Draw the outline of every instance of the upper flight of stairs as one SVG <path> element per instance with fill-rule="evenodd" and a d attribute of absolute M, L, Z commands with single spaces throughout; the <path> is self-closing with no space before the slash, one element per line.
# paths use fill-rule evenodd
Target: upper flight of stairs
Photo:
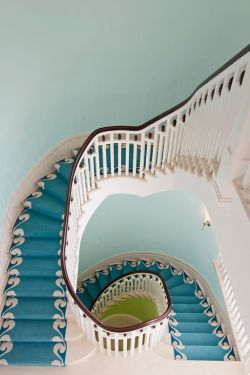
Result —
<path fill-rule="evenodd" d="M 229 339 L 224 331 L 223 324 L 219 321 L 214 308 L 210 305 L 209 300 L 202 292 L 197 282 L 190 279 L 185 272 L 177 270 L 176 268 L 168 264 L 163 265 L 157 261 L 150 262 L 140 259 L 136 262 L 125 259 L 124 262 L 110 266 L 109 269 L 99 270 L 94 277 L 81 281 L 81 285 L 78 288 L 77 294 L 86 307 L 91 310 L 96 299 L 106 287 L 110 283 L 118 277 L 125 275 L 129 272 L 147 270 L 157 272 L 163 277 L 168 288 L 172 303 L 172 309 L 169 320 L 169 330 L 174 351 L 175 359 L 202 360 L 210 360 L 214 361 L 229 360 L 236 360 L 236 356 L 234 351 L 230 344 Z"/>

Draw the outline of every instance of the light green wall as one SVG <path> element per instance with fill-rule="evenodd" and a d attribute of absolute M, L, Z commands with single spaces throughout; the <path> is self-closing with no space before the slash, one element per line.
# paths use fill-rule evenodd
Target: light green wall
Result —
<path fill-rule="evenodd" d="M 249 42 L 250 28 L 249 16 L 250 12 L 250 2 L 246 0 L 212 0 L 208 1 L 194 0 L 157 0 L 153 1 L 143 0 L 88 0 L 0 0 L 0 137 L 1 142 L 0 205 L 0 223 L 8 200 L 23 177 L 38 159 L 63 138 L 72 134 L 111 124 L 139 124 L 175 104 L 188 95 L 196 85 Z"/>
<path fill-rule="evenodd" d="M 130 195 L 121 194 L 110 196 L 100 205 L 91 218 L 82 237 L 79 264 L 79 274 L 93 265 L 113 256 L 128 252 L 158 252 L 172 256 L 190 265 L 204 276 L 220 301 L 222 300 L 213 261 L 218 256 L 218 249 L 212 228 L 207 227 L 202 230 L 205 208 L 201 202 L 188 193 L 177 191 L 158 193 L 142 198 Z"/>

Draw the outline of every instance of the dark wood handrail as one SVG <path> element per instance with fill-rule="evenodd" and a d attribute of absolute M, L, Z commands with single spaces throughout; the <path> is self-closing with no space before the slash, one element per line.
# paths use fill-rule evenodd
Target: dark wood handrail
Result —
<path fill-rule="evenodd" d="M 97 301 L 101 296 L 110 286 L 119 281 L 127 277 L 129 277 L 133 275 L 148 274 L 149 274 L 158 278 L 161 280 L 167 301 L 167 308 L 165 312 L 156 318 L 154 319 L 145 321 L 141 323 L 130 326 L 118 328 L 110 326 L 105 325 L 106 329 L 110 331 L 121 332 L 126 332 L 139 329 L 144 327 L 147 326 L 152 325 L 161 321 L 167 317 L 171 311 L 172 305 L 171 298 L 166 284 L 165 281 L 161 275 L 161 274 L 154 271 L 146 270 L 134 270 L 136 271 L 131 271 L 123 275 L 116 278 L 107 285 L 104 290 L 100 292 L 98 296 L 95 299 L 90 308 L 91 311 L 93 307 Z"/>
<path fill-rule="evenodd" d="M 155 271 L 144 269 L 146 270 L 136 270 L 128 272 L 120 276 L 119 276 L 110 282 L 106 285 L 104 290 L 101 291 L 95 299 L 90 308 L 90 310 L 92 309 L 95 304 L 102 294 L 106 292 L 107 289 L 115 283 L 125 278 L 127 278 L 133 275 L 142 274 L 150 274 L 155 276 L 159 278 L 161 281 L 162 282 L 165 294 L 168 301 L 168 305 L 170 303 L 171 305 L 171 297 L 170 297 L 168 289 L 164 279 L 163 278 L 161 274 Z"/>
<path fill-rule="evenodd" d="M 218 69 L 199 85 L 196 88 L 191 95 L 175 106 L 157 116 L 138 126 L 129 126 L 125 125 L 119 126 L 111 126 L 99 128 L 93 131 L 88 137 L 83 144 L 74 162 L 70 175 L 68 186 L 66 201 L 66 205 L 64 222 L 62 239 L 61 260 L 62 273 L 68 290 L 76 305 L 77 304 L 84 314 L 90 318 L 96 324 L 106 330 L 114 332 L 123 332 L 123 330 L 116 329 L 104 325 L 94 317 L 92 313 L 85 307 L 77 296 L 72 286 L 67 271 L 65 250 L 66 252 L 68 222 L 70 213 L 70 206 L 72 186 L 74 181 L 74 174 L 84 152 L 95 136 L 103 132 L 116 131 L 122 131 L 126 130 L 133 131 L 140 131 L 151 125 L 157 121 L 169 115 L 183 106 L 191 99 L 198 90 L 246 54 L 250 51 L 250 43 L 248 45 Z M 159 321 L 158 317 L 149 323 L 150 325 Z M 142 328 L 149 324 L 142 323 Z M 132 329 L 136 329 L 134 325 Z"/>

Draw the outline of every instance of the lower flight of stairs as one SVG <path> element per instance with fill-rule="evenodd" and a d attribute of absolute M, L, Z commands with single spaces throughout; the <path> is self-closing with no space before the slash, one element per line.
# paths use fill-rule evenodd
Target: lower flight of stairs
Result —
<path fill-rule="evenodd" d="M 107 269 L 98 271 L 95 276 L 81 282 L 81 284 L 78 288 L 77 294 L 86 307 L 91 310 L 96 299 L 106 287 L 111 282 L 117 278 L 122 276 L 129 272 L 141 270 L 150 270 L 159 273 L 164 279 L 168 288 L 172 301 L 172 310 L 169 319 L 169 331 L 171 335 L 171 340 L 174 351 L 174 355 L 175 359 L 220 361 L 227 360 L 236 360 L 236 355 L 234 350 L 230 343 L 228 335 L 224 331 L 223 324 L 219 321 L 214 308 L 210 305 L 209 300 L 203 293 L 197 282 L 190 279 L 186 273 L 177 269 L 171 265 L 167 264 L 163 265 L 157 261 L 149 262 L 139 258 L 137 261 L 124 260 L 123 263 L 112 265 Z"/>
<path fill-rule="evenodd" d="M 0 365 L 41 365 L 65 366 L 67 344 L 65 336 L 67 324 L 66 313 L 67 302 L 66 295 L 66 289 L 61 269 L 60 260 L 61 239 L 68 181 L 74 158 L 67 160 L 63 160 L 57 163 L 55 171 L 38 182 L 38 189 L 23 201 L 24 209 L 17 219 L 13 229 L 13 241 L 9 251 L 11 257 L 8 268 L 8 278 L 4 292 L 4 297 L 0 317 Z"/>

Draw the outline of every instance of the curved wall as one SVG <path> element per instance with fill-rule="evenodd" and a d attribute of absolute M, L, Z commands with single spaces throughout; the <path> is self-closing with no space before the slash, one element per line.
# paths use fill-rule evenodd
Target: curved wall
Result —
<path fill-rule="evenodd" d="M 130 0 L 86 1 L 52 0 L 48 2 L 33 0 L 14 0 L 10 2 L 1 2 L 0 23 L 0 42 L 1 48 L 0 71 L 0 107 L 1 145 L 0 149 L 2 164 L 0 178 L 0 224 L 10 196 L 16 189 L 18 184 L 39 158 L 62 139 L 72 134 L 92 130 L 101 126 L 115 124 L 138 124 L 167 109 L 187 96 L 206 77 L 249 42 L 250 25 L 249 21 L 250 3 L 242 0 L 237 1 L 227 0 L 203 2 L 198 0 L 182 1 L 159 0 L 155 2 L 135 1 Z"/>
<path fill-rule="evenodd" d="M 79 268 L 79 274 L 90 267 L 110 257 L 129 252 L 156 252 L 172 256 L 190 265 L 205 277 L 219 301 L 223 300 L 221 294 L 213 262 L 218 255 L 218 248 L 212 227 L 201 229 L 206 210 L 205 205 L 188 192 L 174 191 L 167 191 L 143 197 L 139 197 L 127 194 L 120 194 L 109 196 L 96 210 L 87 225 L 82 238 L 80 251 Z"/>

